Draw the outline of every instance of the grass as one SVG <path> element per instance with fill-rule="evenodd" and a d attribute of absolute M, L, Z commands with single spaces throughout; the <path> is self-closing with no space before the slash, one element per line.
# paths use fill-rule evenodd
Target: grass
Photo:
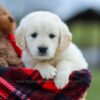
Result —
<path fill-rule="evenodd" d="M 98 70 L 92 70 L 92 82 L 90 87 L 88 91 L 87 100 L 100 100 L 100 69 Z"/>

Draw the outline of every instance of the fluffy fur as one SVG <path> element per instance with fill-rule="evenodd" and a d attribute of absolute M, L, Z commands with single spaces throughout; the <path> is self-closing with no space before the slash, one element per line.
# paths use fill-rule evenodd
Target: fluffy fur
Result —
<path fill-rule="evenodd" d="M 0 66 L 6 66 L 4 67 L 13 66 L 17 66 L 18 67 L 22 65 L 22 62 L 20 58 L 18 57 L 16 52 L 13 47 L 9 41 L 8 36 L 9 34 L 13 34 L 14 31 L 16 27 L 16 24 L 13 18 L 9 12 L 10 11 L 8 11 L 2 6 L 0 6 Z"/>
<path fill-rule="evenodd" d="M 23 51 L 22 55 L 22 59 L 26 67 L 28 67 L 33 68 L 38 70 L 43 78 L 48 79 L 54 79 L 54 82 L 58 89 L 62 89 L 69 81 L 69 76 L 72 72 L 76 70 L 87 69 L 88 66 L 81 52 L 76 45 L 72 43 L 71 38 L 72 40 L 72 35 L 68 28 L 57 15 L 53 14 L 49 12 L 41 11 L 37 11 L 39 12 L 34 12 L 28 15 L 24 18 L 22 20 L 20 23 L 20 24 L 15 33 L 16 33 L 16 40 L 18 44 L 22 49 Z M 46 54 L 42 55 L 40 53 L 38 48 L 40 48 L 38 47 L 47 48 Z"/>

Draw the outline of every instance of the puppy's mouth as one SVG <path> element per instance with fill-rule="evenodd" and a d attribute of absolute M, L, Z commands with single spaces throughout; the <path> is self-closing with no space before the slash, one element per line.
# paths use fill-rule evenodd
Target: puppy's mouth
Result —
<path fill-rule="evenodd" d="M 43 60 L 51 59 L 52 58 L 47 55 L 43 55 L 41 54 L 37 56 L 36 55 L 36 59 Z"/>
<path fill-rule="evenodd" d="M 49 60 L 53 58 L 54 57 L 49 56 L 51 55 L 45 54 L 40 54 L 40 53 L 34 57 L 35 59 L 42 60 Z"/>
<path fill-rule="evenodd" d="M 37 57 L 35 57 L 42 60 L 49 59 L 51 58 L 48 56 L 50 56 L 48 52 L 48 48 L 46 47 L 38 47 Z"/>

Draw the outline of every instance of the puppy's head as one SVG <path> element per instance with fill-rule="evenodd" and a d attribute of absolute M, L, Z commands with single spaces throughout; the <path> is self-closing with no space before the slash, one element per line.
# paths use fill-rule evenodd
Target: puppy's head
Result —
<path fill-rule="evenodd" d="M 20 24 L 15 33 L 16 33 L 16 41 L 22 49 L 23 50 L 27 50 L 31 54 L 33 58 L 40 59 L 42 60 L 49 59 L 53 58 L 58 50 L 62 51 L 67 48 L 69 44 L 71 39 L 71 35 L 66 25 L 62 22 L 58 16 L 49 12 L 45 12 L 39 11 L 41 12 L 35 12 L 28 15 L 22 20 Z"/>

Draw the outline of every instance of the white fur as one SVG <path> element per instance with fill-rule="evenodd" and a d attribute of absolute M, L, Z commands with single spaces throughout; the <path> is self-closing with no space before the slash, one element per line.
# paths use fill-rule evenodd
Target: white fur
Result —
<path fill-rule="evenodd" d="M 35 12 L 28 15 L 24 18 L 22 20 L 17 30 L 16 31 L 16 40 L 19 45 L 22 49 L 23 50 L 22 59 L 26 67 L 33 67 L 33 68 L 38 70 L 43 78 L 48 79 L 54 79 L 55 85 L 58 87 L 56 88 L 62 89 L 69 81 L 69 76 L 72 72 L 76 70 L 87 69 L 88 65 L 83 56 L 81 52 L 71 41 L 72 36 L 67 26 L 62 22 L 58 16 L 49 12 L 45 12 L 39 11 L 41 12 Z M 39 55 L 37 47 L 38 48 L 39 46 L 43 46 L 48 47 L 47 54 L 44 56 Z M 36 38 L 32 38 L 31 35 L 31 34 L 35 32 L 39 33 L 38 34 Z M 49 34 L 52 33 L 56 36 L 56 37 L 52 39 L 49 38 Z"/>

